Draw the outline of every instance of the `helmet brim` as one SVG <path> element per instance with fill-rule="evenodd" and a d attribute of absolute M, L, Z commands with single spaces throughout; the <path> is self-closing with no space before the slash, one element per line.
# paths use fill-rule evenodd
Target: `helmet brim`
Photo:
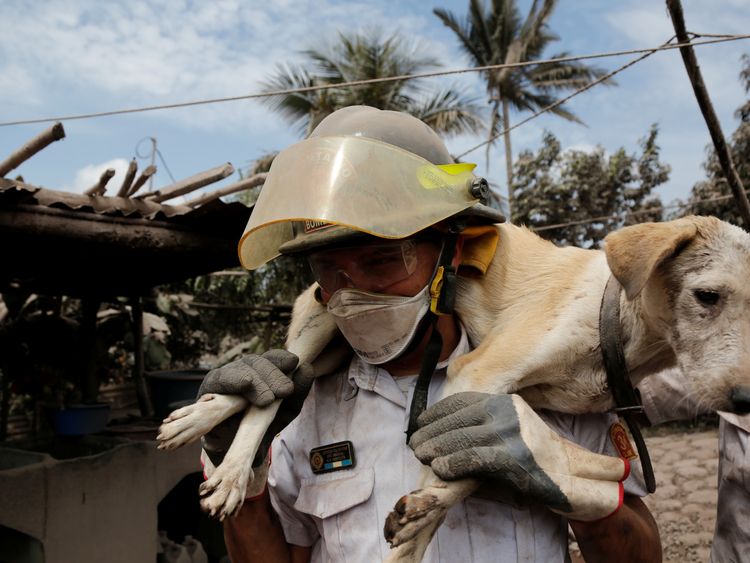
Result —
<path fill-rule="evenodd" d="M 280 254 L 285 255 L 301 254 L 326 247 L 341 246 L 349 243 L 356 244 L 366 238 L 377 239 L 373 235 L 350 228 L 337 225 L 333 225 L 317 232 L 304 234 L 286 242 L 279 247 Z M 454 217 L 466 220 L 466 226 L 502 223 L 506 221 L 505 216 L 497 210 L 488 206 L 479 203 L 458 213 L 445 221 L 449 221 Z"/>

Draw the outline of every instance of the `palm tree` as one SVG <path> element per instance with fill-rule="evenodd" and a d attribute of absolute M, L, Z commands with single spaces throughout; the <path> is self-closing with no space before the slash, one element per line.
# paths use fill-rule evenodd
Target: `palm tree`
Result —
<path fill-rule="evenodd" d="M 469 0 L 469 12 L 463 19 L 446 10 L 438 8 L 432 11 L 443 23 L 455 33 L 474 66 L 483 66 L 539 60 L 546 47 L 560 38 L 549 29 L 548 21 L 558 0 L 534 0 L 524 21 L 521 17 L 516 0 L 493 0 L 488 8 L 484 0 Z M 491 107 L 491 123 L 488 139 L 495 137 L 500 129 L 505 130 L 504 137 L 509 215 L 512 208 L 512 155 L 510 135 L 508 131 L 510 108 L 520 111 L 536 111 L 557 101 L 556 93 L 581 87 L 604 74 L 603 70 L 576 62 L 561 62 L 483 72 Z M 558 106 L 550 111 L 567 120 L 582 123 L 573 113 Z M 567 56 L 564 52 L 551 56 L 555 58 Z"/>
<path fill-rule="evenodd" d="M 423 86 L 424 78 L 376 83 L 362 86 L 310 91 L 264 98 L 269 105 L 289 119 L 306 137 L 323 118 L 339 108 L 351 105 L 367 105 L 379 108 L 407 112 L 423 120 L 441 134 L 477 133 L 484 129 L 485 120 L 481 114 L 482 110 L 473 99 L 466 97 L 460 89 L 449 87 L 430 92 Z M 320 49 L 309 49 L 302 52 L 308 58 L 304 65 L 279 65 L 274 73 L 264 84 L 266 91 L 323 85 L 419 73 L 439 66 L 435 59 L 421 55 L 418 44 L 406 41 L 395 33 L 386 37 L 375 30 L 365 33 L 339 33 L 337 42 Z"/>

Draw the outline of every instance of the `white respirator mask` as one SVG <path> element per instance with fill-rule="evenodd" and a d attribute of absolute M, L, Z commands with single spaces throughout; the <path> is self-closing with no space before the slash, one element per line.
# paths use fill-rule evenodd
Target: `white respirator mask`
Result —
<path fill-rule="evenodd" d="M 408 348 L 422 320 L 430 309 L 430 289 L 429 285 L 412 297 L 396 296 L 373 293 L 349 288 L 340 289 L 333 294 L 327 305 L 327 310 L 333 317 L 339 329 L 356 354 L 367 363 L 378 365 L 386 363 L 400 356 Z"/>

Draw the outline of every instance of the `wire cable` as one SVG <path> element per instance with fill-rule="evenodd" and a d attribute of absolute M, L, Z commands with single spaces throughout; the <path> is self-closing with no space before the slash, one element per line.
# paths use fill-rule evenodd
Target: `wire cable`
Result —
<path fill-rule="evenodd" d="M 362 86 L 374 84 L 475 72 L 493 71 L 508 68 L 519 68 L 528 66 L 577 61 L 646 53 L 656 51 L 671 50 L 687 46 L 699 46 L 741 40 L 750 39 L 750 34 L 744 34 L 693 42 L 672 44 L 660 47 L 606 52 L 586 55 L 559 57 L 549 59 L 473 67 L 450 70 L 419 73 L 354 81 L 285 89 L 259 93 L 157 105 L 71 115 L 0 122 L 0 127 L 41 123 L 53 121 L 68 121 L 186 107 L 301 93 L 323 90 Z"/>
<path fill-rule="evenodd" d="M 637 216 L 652 213 L 655 211 L 664 211 L 672 209 L 677 209 L 686 208 L 703 203 L 714 202 L 734 198 L 733 194 L 719 196 L 678 203 L 679 204 L 663 205 L 657 206 L 647 209 L 630 212 L 626 212 L 623 217 L 618 213 L 562 223 L 537 227 L 529 226 L 530 229 L 536 232 L 558 229 L 570 226 L 574 226 L 599 222 L 611 219 L 624 219 L 630 216 Z M 746 190 L 746 193 L 750 194 L 750 190 Z"/>
<path fill-rule="evenodd" d="M 164 167 L 172 182 L 173 183 L 177 183 L 167 164 L 160 150 L 157 147 L 156 152 L 156 153 Z"/>
<path fill-rule="evenodd" d="M 527 123 L 543 114 L 556 108 L 576 96 L 605 81 L 657 52 L 660 48 L 656 48 L 635 59 L 578 89 L 567 96 L 556 101 L 548 105 L 526 118 L 511 126 L 507 127 L 501 131 L 458 155 L 456 158 L 460 159 L 474 151 L 486 145 L 490 144 L 500 137 Z M 672 37 L 669 41 L 665 42 L 662 47 L 670 44 L 674 37 Z"/>

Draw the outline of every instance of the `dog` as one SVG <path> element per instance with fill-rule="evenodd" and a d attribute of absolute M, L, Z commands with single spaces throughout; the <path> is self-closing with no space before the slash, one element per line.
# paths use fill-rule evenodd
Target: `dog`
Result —
<path fill-rule="evenodd" d="M 625 357 L 633 384 L 668 367 L 679 366 L 689 377 L 689 392 L 712 409 L 734 411 L 738 397 L 746 399 L 750 385 L 750 274 L 750 234 L 716 218 L 691 216 L 669 222 L 641 224 L 627 227 L 606 236 L 604 251 L 555 246 L 527 229 L 507 224 L 497 225 L 500 237 L 495 256 L 485 276 L 460 278 L 455 308 L 475 349 L 450 364 L 443 395 L 465 391 L 519 394 L 530 406 L 568 413 L 603 412 L 613 408 L 599 346 L 599 311 L 605 285 L 612 274 L 621 284 L 621 321 Z M 433 476 L 431 484 L 400 499 L 388 538 L 394 548 L 387 561 L 419 561 L 444 513 L 478 486 L 474 479 L 443 483 Z M 249 475 L 248 462 L 275 413 L 274 405 L 265 409 L 250 408 L 224 461 L 203 486 L 204 508 L 223 517 L 239 509 Z M 297 299 L 287 347 L 306 361 L 317 361 L 316 374 L 335 365 L 330 353 L 320 355 L 337 332 L 324 307 L 314 301 L 311 288 Z M 198 438 L 214 425 L 247 406 L 242 398 L 211 396 L 173 414 L 161 429 L 161 447 L 172 448 Z"/>

